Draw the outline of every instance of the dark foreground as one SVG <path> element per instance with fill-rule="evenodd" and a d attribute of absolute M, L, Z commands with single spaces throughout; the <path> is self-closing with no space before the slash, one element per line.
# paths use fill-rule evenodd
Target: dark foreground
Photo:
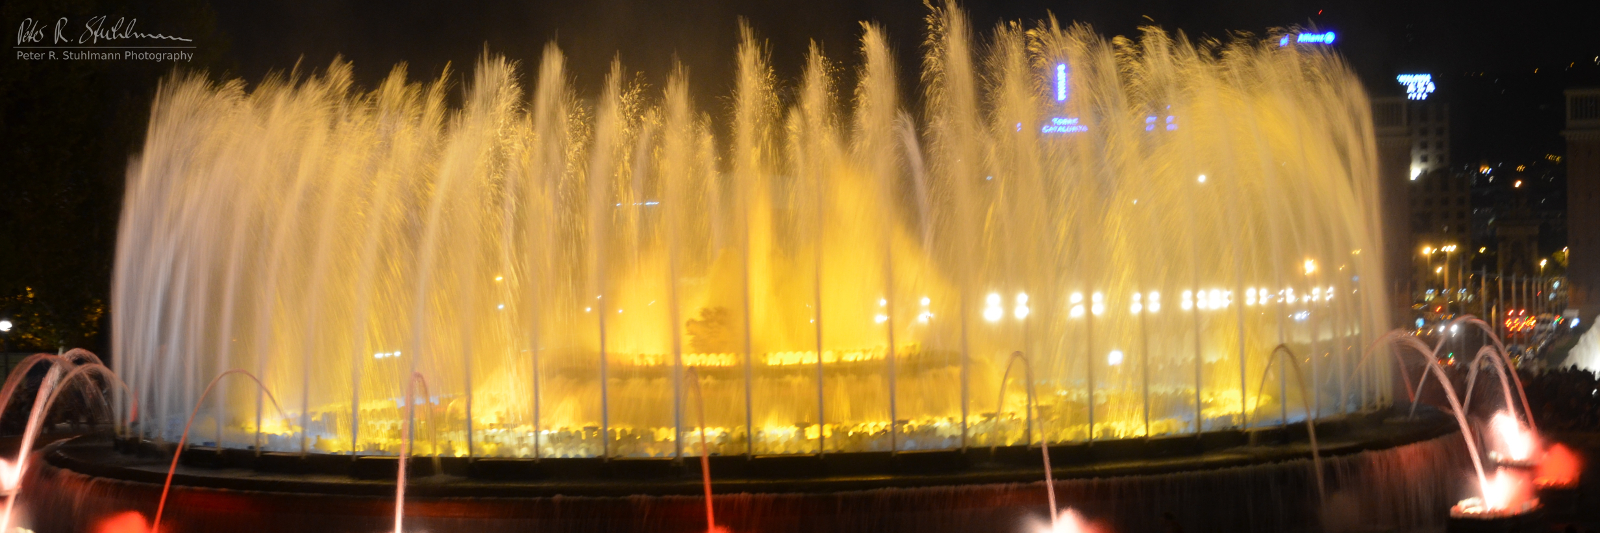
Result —
<path fill-rule="evenodd" d="M 1451 422 L 1433 414 L 1412 421 L 1373 415 L 1319 426 L 1328 505 L 1320 505 L 1308 446 L 1289 430 L 1255 435 L 1212 436 L 1182 445 L 1164 441 L 1132 445 L 1150 458 L 1119 457 L 1114 443 L 1054 449 L 1057 500 L 1115 532 L 1160 531 L 1177 524 L 1185 531 L 1311 531 L 1323 528 L 1405 531 L 1442 529 L 1446 510 L 1467 485 L 1463 445 Z M 975 450 L 951 460 L 854 458 L 856 473 L 842 470 L 849 461 L 771 463 L 719 461 L 712 466 L 717 524 L 739 532 L 1020 532 L 1047 521 L 1042 469 L 1023 465 L 1026 450 Z M 706 519 L 694 462 L 660 471 L 627 473 L 612 465 L 552 477 L 529 465 L 480 461 L 439 465 L 441 472 L 411 480 L 405 511 L 407 531 L 589 531 L 703 532 Z M 331 473 L 300 464 L 301 473 L 284 473 L 284 457 L 244 466 L 230 460 L 180 467 L 162 526 L 163 532 L 378 532 L 393 529 L 393 480 L 368 479 L 372 465 Z M 86 437 L 60 442 L 42 451 L 24 483 L 19 524 L 41 533 L 90 531 L 128 511 L 153 516 L 169 457 L 138 445 L 115 452 L 108 439 Z M 519 467 L 526 476 L 505 476 Z"/>

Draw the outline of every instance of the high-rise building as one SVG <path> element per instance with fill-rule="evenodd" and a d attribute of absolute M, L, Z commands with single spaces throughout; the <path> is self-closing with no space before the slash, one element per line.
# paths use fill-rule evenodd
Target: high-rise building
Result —
<path fill-rule="evenodd" d="M 1566 90 L 1566 129 L 1563 133 L 1567 141 L 1567 186 L 1568 262 L 1566 271 L 1569 285 L 1570 306 L 1578 308 L 1584 322 L 1592 322 L 1600 312 L 1600 88 Z"/>
<path fill-rule="evenodd" d="M 1411 132 L 1411 177 L 1416 178 L 1428 173 L 1447 168 L 1449 163 L 1449 105 L 1435 100 L 1408 101 L 1408 118 L 1407 125 Z"/>
<path fill-rule="evenodd" d="M 1471 249 L 1471 233 L 1470 176 L 1449 167 L 1449 107 L 1447 103 L 1425 99 L 1410 99 L 1405 104 L 1406 121 L 1404 126 L 1409 150 L 1407 220 L 1410 242 L 1408 261 L 1412 297 L 1426 299 L 1443 298 L 1444 283 L 1449 280 L 1452 286 L 1459 286 L 1460 279 L 1446 279 L 1443 270 L 1454 269 L 1453 277 L 1459 274 L 1459 266 Z"/>

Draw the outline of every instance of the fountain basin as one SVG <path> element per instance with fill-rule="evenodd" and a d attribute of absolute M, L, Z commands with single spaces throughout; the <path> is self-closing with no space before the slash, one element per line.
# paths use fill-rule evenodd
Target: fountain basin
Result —
<path fill-rule="evenodd" d="M 776 458 L 712 457 L 718 523 L 738 531 L 972 531 L 1044 516 L 1042 474 L 1036 449 L 1000 447 L 920 454 L 841 454 Z M 1284 531 L 1316 523 L 1318 513 L 1307 443 L 1293 440 L 1268 446 L 1246 446 L 1247 434 L 1234 432 L 1133 442 L 1111 441 L 1051 448 L 1059 500 L 1120 531 L 1159 529 L 1161 512 L 1172 512 L 1187 527 L 1219 525 L 1231 531 Z M 697 461 L 576 459 L 532 461 L 441 458 L 437 475 L 414 475 L 408 484 L 407 523 L 419 531 L 696 531 L 705 527 Z M 393 484 L 362 469 L 386 460 L 392 477 L 394 459 L 307 455 L 292 473 L 281 467 L 294 461 L 269 453 L 242 467 L 254 454 L 230 450 L 205 460 L 188 461 L 178 470 L 163 526 L 179 531 L 380 531 L 393 514 Z M 1448 420 L 1438 417 L 1386 422 L 1382 413 L 1347 418 L 1345 431 L 1319 435 L 1331 492 L 1350 487 L 1367 515 L 1392 521 L 1398 527 L 1441 525 L 1453 491 L 1441 490 L 1458 476 L 1461 441 Z M 26 512 L 24 526 L 40 533 L 91 530 L 97 521 L 132 509 L 151 516 L 165 472 L 161 446 L 125 441 L 115 446 L 105 437 L 73 439 L 42 450 L 38 469 L 31 470 L 21 502 L 25 510 L 50 509 L 49 513 Z M 431 472 L 433 458 L 415 458 L 411 472 Z M 1395 505 L 1418 498 L 1435 504 L 1421 508 Z"/>

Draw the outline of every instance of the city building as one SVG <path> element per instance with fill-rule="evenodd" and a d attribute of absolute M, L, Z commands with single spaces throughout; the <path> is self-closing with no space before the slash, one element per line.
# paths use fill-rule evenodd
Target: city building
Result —
<path fill-rule="evenodd" d="M 1600 312 L 1600 88 L 1566 90 L 1566 129 L 1563 133 L 1567 141 L 1567 230 L 1568 246 L 1566 275 L 1568 279 L 1570 306 L 1578 309 L 1584 322 L 1594 321 Z"/>
<path fill-rule="evenodd" d="M 1460 288 L 1465 267 L 1472 255 L 1472 206 L 1470 200 L 1471 174 L 1451 168 L 1449 135 L 1450 129 L 1449 105 L 1436 99 L 1427 99 L 1428 94 L 1409 90 L 1408 99 L 1395 99 L 1403 104 L 1404 121 L 1389 131 L 1387 137 L 1391 143 L 1404 143 L 1407 156 L 1405 185 L 1406 199 L 1399 211 L 1406 214 L 1401 226 L 1408 233 L 1402 238 L 1407 244 L 1404 251 L 1405 269 L 1403 276 L 1409 283 L 1407 294 L 1409 303 L 1425 301 L 1437 304 L 1444 303 L 1445 284 Z"/>
<path fill-rule="evenodd" d="M 1377 144 L 1379 192 L 1379 212 L 1383 229 L 1385 275 L 1388 280 L 1391 306 L 1396 318 L 1405 317 L 1411 312 L 1415 249 L 1411 228 L 1410 194 L 1412 187 L 1410 168 L 1412 143 L 1411 138 L 1412 133 L 1408 125 L 1407 99 L 1402 97 L 1375 97 L 1372 101 L 1374 126 Z"/>
<path fill-rule="evenodd" d="M 1413 100 L 1408 102 L 1408 118 L 1407 125 L 1413 134 L 1411 138 L 1411 177 L 1415 179 L 1429 173 L 1446 169 L 1449 165 L 1449 104 L 1433 100 Z"/>

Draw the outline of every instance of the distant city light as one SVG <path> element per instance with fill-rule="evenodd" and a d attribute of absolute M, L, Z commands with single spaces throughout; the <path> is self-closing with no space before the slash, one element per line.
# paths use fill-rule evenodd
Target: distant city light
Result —
<path fill-rule="evenodd" d="M 1413 100 L 1425 100 L 1431 93 L 1435 91 L 1436 87 L 1431 78 L 1431 74 L 1403 74 L 1396 77 L 1397 81 L 1407 86 L 1407 98 Z"/>
<path fill-rule="evenodd" d="M 1174 131 L 1179 128 L 1176 122 L 1176 117 L 1172 115 L 1164 115 L 1165 131 Z M 1150 115 L 1146 117 L 1146 122 L 1145 131 L 1155 131 L 1160 117 L 1156 115 Z"/>

